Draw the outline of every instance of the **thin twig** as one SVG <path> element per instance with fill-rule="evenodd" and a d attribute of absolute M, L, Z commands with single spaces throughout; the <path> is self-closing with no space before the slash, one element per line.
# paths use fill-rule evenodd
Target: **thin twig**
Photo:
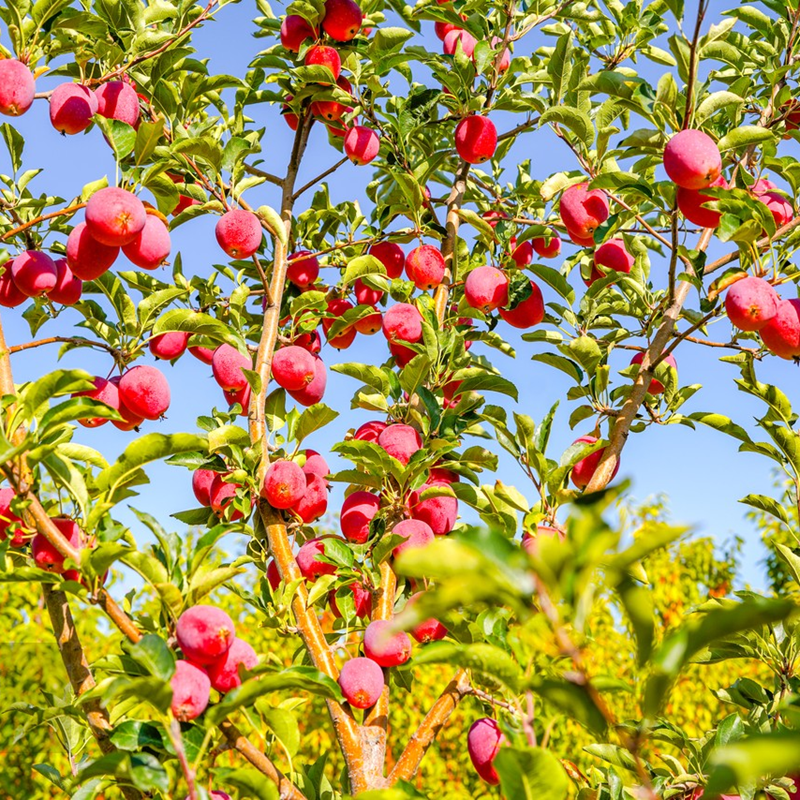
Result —
<path fill-rule="evenodd" d="M 292 200 L 294 201 L 302 195 L 306 191 L 311 188 L 326 177 L 336 171 L 343 165 L 350 160 L 345 156 L 326 170 L 305 184 L 292 195 Z"/>
<path fill-rule="evenodd" d="M 281 187 L 283 186 L 283 179 L 270 173 L 253 166 L 244 163 L 244 170 L 248 173 L 263 178 L 268 182 Z"/>
<path fill-rule="evenodd" d="M 8 353 L 13 354 L 46 345 L 56 343 L 69 343 L 81 346 L 99 348 L 115 356 L 119 355 L 119 350 L 103 342 L 98 342 L 80 337 L 73 337 L 53 336 L 12 346 L 8 348 Z"/>
<path fill-rule="evenodd" d="M 167 732 L 176 754 L 185 780 L 187 785 L 188 793 L 186 800 L 197 800 L 197 793 L 194 773 L 186 755 L 179 722 L 173 718 L 167 728 Z"/>
<path fill-rule="evenodd" d="M 701 27 L 708 5 L 707 0 L 699 0 L 696 21 L 693 38 L 690 44 L 689 63 L 687 82 L 686 100 L 682 128 L 684 130 L 690 126 L 693 112 L 693 101 L 695 88 L 697 65 L 697 49 Z"/>
<path fill-rule="evenodd" d="M 65 215 L 71 215 L 87 205 L 84 203 L 78 203 L 59 210 L 41 215 L 10 230 L 0 236 L 0 242 L 5 241 L 22 232 L 42 222 Z"/>

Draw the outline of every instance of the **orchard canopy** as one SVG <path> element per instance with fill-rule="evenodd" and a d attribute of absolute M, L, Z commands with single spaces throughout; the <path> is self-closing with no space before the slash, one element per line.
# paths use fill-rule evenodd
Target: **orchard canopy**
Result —
<path fill-rule="evenodd" d="M 800 788 L 800 604 L 800 436 L 791 400 L 800 356 L 799 269 L 800 9 L 796 0 L 767 0 L 736 6 L 678 0 L 418 0 L 298 0 L 278 9 L 264 0 L 4 0 L 0 6 L 0 267 L 0 575 L 2 796 L 7 797 L 372 800 L 795 798 Z M 630 441 L 681 434 L 727 441 L 742 454 L 724 467 L 753 481 L 743 499 L 768 545 L 769 588 L 759 595 L 737 575 L 738 545 L 721 554 L 711 538 L 695 539 L 657 504 L 634 504 L 624 458 Z M 734 390 L 721 396 L 681 381 L 681 361 L 696 354 Z M 703 447 L 687 450 L 679 477 L 691 491 L 710 493 Z M 244 65 L 236 74 L 215 71 L 218 62 Z"/>

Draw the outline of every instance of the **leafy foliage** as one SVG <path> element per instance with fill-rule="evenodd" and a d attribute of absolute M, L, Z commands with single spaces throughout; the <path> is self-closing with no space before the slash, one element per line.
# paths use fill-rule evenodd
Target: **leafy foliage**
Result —
<path fill-rule="evenodd" d="M 284 11 L 310 33 L 295 46 L 266 0 L 256 0 L 256 47 L 245 76 L 214 74 L 192 44 L 195 31 L 226 12 L 224 0 L 198 5 L 188 0 L 9 0 L 0 10 L 5 35 L 0 70 L 13 63 L 35 78 L 133 94 L 134 116 L 91 107 L 81 129 L 110 146 L 117 168 L 114 183 L 159 232 L 243 214 L 259 243 L 250 249 L 220 228 L 210 277 L 187 273 L 180 253 L 169 253 L 171 271 L 107 269 L 84 280 L 73 248 L 82 216 L 91 235 L 110 180 L 95 175 L 69 199 L 49 195 L 13 119 L 0 127 L 11 170 L 0 182 L 1 303 L 23 309 L 33 341 L 0 352 L 0 468 L 9 484 L 0 545 L 3 633 L 23 638 L 14 673 L 2 672 L 11 767 L 4 790 L 11 796 L 208 797 L 214 787 L 244 798 L 414 798 L 429 797 L 586 798 L 791 797 L 800 756 L 795 678 L 798 632 L 800 447 L 790 395 L 757 377 L 775 346 L 765 332 L 734 330 L 728 342 L 706 338 L 725 310 L 722 294 L 749 271 L 784 291 L 795 282 L 797 161 L 779 149 L 784 139 L 800 140 L 795 92 L 800 11 L 793 2 L 769 0 L 719 13 L 703 0 L 690 13 L 676 0 L 637 2 L 363 2 L 361 25 L 334 40 L 335 1 L 295 0 Z M 779 496 L 745 495 L 769 542 L 773 596 L 763 597 L 736 584 L 736 547 L 721 556 L 653 509 L 629 511 L 625 483 L 611 485 L 627 436 L 668 424 L 711 427 L 780 469 Z M 159 374 L 137 394 L 133 375 L 170 335 L 200 358 L 211 362 L 224 396 L 184 432 L 161 433 L 149 427 L 170 405 Z M 278 346 L 318 350 L 322 328 L 325 361 L 352 389 L 351 408 L 376 414 L 391 433 L 351 431 L 331 448 L 346 467 L 308 469 L 319 432 L 344 411 L 322 400 L 320 360 L 297 383 L 272 367 Z M 313 126 L 355 162 L 350 135 L 362 125 L 380 138 L 364 203 L 332 203 L 325 180 L 343 161 L 301 187 L 297 178 Z M 689 130 L 706 135 L 731 182 L 699 187 L 717 226 L 697 232 L 674 181 L 661 179 L 667 142 Z M 764 409 L 753 425 L 730 409 L 703 411 L 701 385 L 680 385 L 671 351 L 692 344 L 724 348 L 721 370 L 737 369 L 736 386 Z M 364 630 L 378 621 L 419 640 L 410 659 L 382 665 L 385 688 L 371 711 L 357 708 L 338 670 L 368 646 Z M 193 483 L 200 507 L 174 511 L 197 535 L 177 533 L 145 510 L 132 511 L 149 536 L 138 536 L 120 520 L 159 460 Z M 226 627 L 213 633 L 230 649 L 198 661 L 179 622 L 191 608 L 224 605 L 259 658 L 235 663 L 224 686 L 218 673 L 232 648 Z M 86 347 L 101 352 L 120 382 L 62 367 L 15 386 L 11 355 L 58 343 L 62 354 Z M 560 372 L 571 386 L 541 420 L 524 413 L 526 394 L 488 358 L 492 351 L 531 359 L 537 376 Z M 61 303 L 55 286 L 22 293 L 22 252 L 47 250 L 80 278 L 81 298 Z M 376 512 L 343 538 L 322 521 L 330 483 L 372 496 Z M 433 280 L 394 268 L 373 247 L 435 243 L 445 274 Z M 574 156 L 574 169 L 556 173 L 530 159 L 511 166 L 510 147 L 536 132 Z M 491 790 L 466 767 L 466 719 L 496 718 L 503 736 L 486 764 L 470 753 Z M 465 161 L 456 126 L 474 114 L 503 126 L 491 157 Z M 270 489 L 264 476 L 287 460 L 322 497 L 310 510 Z M 279 115 L 296 131 L 282 178 L 263 170 Z M 379 325 L 390 347 L 374 347 L 370 364 L 328 355 Z M 567 225 L 569 199 L 586 190 L 604 207 L 580 232 Z M 116 457 L 99 451 L 92 429 L 108 423 L 130 432 L 130 442 Z M 402 519 L 430 522 L 427 546 L 410 547 L 396 527 Z M 214 686 L 196 707 L 182 695 L 184 667 Z M 40 633 L 46 609 L 56 648 L 28 660 L 24 650 Z M 419 33 L 432 22 L 455 27 L 440 54 Z M 550 433 L 562 423 L 588 432 L 560 454 Z M 25 109 L 6 78 L 0 85 L 0 111 L 13 118 Z M 337 81 L 336 60 L 320 63 L 314 37 L 335 48 L 349 80 Z M 487 274 L 502 282 L 503 298 L 473 300 Z M 500 466 L 501 448 L 521 470 L 524 486 L 515 487 Z M 120 245 L 135 266 L 147 229 Z M 626 269 L 602 261 L 601 246 L 624 252 Z M 712 262 L 705 254 L 712 234 L 731 250 Z M 556 267 L 540 263 L 562 244 L 572 248 Z M 635 360 L 612 376 L 612 359 L 630 350 Z M 61 130 L 57 94 L 46 91 L 55 128 Z M 36 753 L 33 778 L 20 757 L 23 746 Z M 406 327 L 389 325 L 388 310 L 405 314 Z M 72 305 L 81 336 L 60 315 Z M 135 213 L 105 221 L 132 226 Z"/>

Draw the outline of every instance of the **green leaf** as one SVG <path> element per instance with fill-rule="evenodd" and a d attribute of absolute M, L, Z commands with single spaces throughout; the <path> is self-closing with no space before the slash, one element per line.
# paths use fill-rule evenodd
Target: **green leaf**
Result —
<path fill-rule="evenodd" d="M 556 678 L 535 676 L 526 683 L 528 688 L 587 728 L 601 734 L 605 732 L 607 725 L 606 719 L 595 703 L 588 689 L 584 684 L 572 681 L 567 678 Z"/>
<path fill-rule="evenodd" d="M 752 6 L 744 5 L 729 11 L 721 13 L 725 14 L 729 14 L 743 21 L 749 26 L 766 37 L 770 37 L 774 32 L 774 21 L 762 11 Z"/>
<path fill-rule="evenodd" d="M 261 715 L 269 729 L 277 736 L 291 757 L 295 756 L 299 749 L 301 737 L 296 715 L 286 709 L 278 708 L 270 708 L 262 711 Z"/>
<path fill-rule="evenodd" d="M 666 638 L 652 659 L 652 673 L 645 686 L 644 714 L 655 716 L 666 701 L 673 681 L 694 656 L 714 642 L 737 633 L 752 630 L 759 630 L 762 626 L 779 622 L 787 618 L 796 611 L 796 606 L 789 600 L 754 597 L 737 602 L 720 603 L 692 618 L 685 624 Z"/>
<path fill-rule="evenodd" d="M 489 241 L 493 241 L 495 237 L 494 231 L 491 225 L 482 217 L 473 210 L 460 208 L 457 213 L 460 219 L 473 227 Z"/>
<path fill-rule="evenodd" d="M 572 71 L 573 32 L 569 31 L 559 36 L 552 54 L 547 64 L 547 71 L 550 76 L 553 94 L 552 100 L 555 105 L 559 104 L 569 83 Z"/>
<path fill-rule="evenodd" d="M 579 384 L 583 381 L 583 372 L 577 364 L 573 361 L 557 354 L 546 352 L 544 353 L 534 354 L 531 358 L 532 360 L 544 363 L 554 367 L 560 370 L 572 378 Z"/>
<path fill-rule="evenodd" d="M 616 590 L 621 600 L 631 624 L 636 638 L 637 650 L 637 662 L 640 667 L 644 666 L 650 657 L 655 639 L 656 628 L 655 607 L 651 591 L 628 576 L 617 585 Z"/>
<path fill-rule="evenodd" d="M 611 558 L 608 562 L 609 575 L 612 571 L 619 573 L 626 572 L 630 567 L 644 559 L 656 550 L 663 548 L 685 535 L 689 529 L 684 526 L 677 526 L 660 523 L 649 523 L 642 535 L 638 535 L 631 546 Z"/>
<path fill-rule="evenodd" d="M 635 773 L 637 770 L 637 761 L 629 751 L 618 746 L 610 744 L 600 743 L 587 745 L 584 750 L 589 753 L 608 762 L 613 765 Z"/>
<path fill-rule="evenodd" d="M 358 278 L 362 278 L 367 275 L 386 275 L 386 268 L 377 258 L 371 255 L 362 255 L 354 258 L 349 261 L 345 269 L 342 279 L 343 285 L 348 285 L 355 282 Z"/>
<path fill-rule="evenodd" d="M 175 670 L 175 655 L 160 636 L 153 634 L 146 634 L 138 643 L 130 645 L 125 648 L 129 656 L 142 666 L 146 673 L 163 681 L 170 680 Z"/>
<path fill-rule="evenodd" d="M 172 213 L 179 201 L 179 192 L 174 182 L 163 174 L 156 174 L 146 177 L 143 181 L 143 185 L 155 196 L 158 209 L 161 213 L 166 215 Z"/>
<path fill-rule="evenodd" d="M 296 666 L 278 673 L 272 672 L 247 679 L 242 685 L 228 693 L 220 703 L 207 711 L 205 717 L 207 721 L 216 724 L 238 709 L 251 706 L 260 696 L 276 691 L 295 690 L 342 702 L 342 696 L 338 683 L 320 671 L 310 667 Z M 263 669 L 272 669 L 271 665 Z M 258 668 L 252 672 L 259 672 Z"/>
<path fill-rule="evenodd" d="M 479 368 L 465 368 L 454 373 L 452 380 L 462 382 L 458 389 L 463 393 L 474 391 L 479 392 L 497 392 L 518 400 L 518 387 L 509 380 L 495 373 Z"/>
<path fill-rule="evenodd" d="M 217 452 L 227 446 L 234 445 L 244 447 L 250 445 L 250 438 L 248 432 L 237 425 L 227 424 L 211 430 L 208 434 L 208 450 L 212 453 Z"/>
<path fill-rule="evenodd" d="M 775 542 L 774 546 L 778 554 L 788 567 L 796 583 L 800 584 L 800 557 L 793 550 L 782 544 Z"/>
<path fill-rule="evenodd" d="M 187 601 L 189 605 L 197 604 L 201 599 L 226 582 L 236 577 L 245 571 L 244 567 L 239 565 L 230 565 L 203 571 L 199 571 L 193 576 L 189 586 Z"/>
<path fill-rule="evenodd" d="M 147 479 L 142 474 L 141 467 L 148 463 L 182 452 L 207 452 L 208 443 L 205 438 L 192 434 L 169 434 L 149 433 L 137 439 L 129 445 L 112 465 L 99 473 L 96 479 L 96 485 L 99 490 L 107 494 L 107 502 L 113 505 L 115 494 L 123 487 L 132 482 Z M 91 519 L 96 519 L 102 516 L 105 510 L 99 503 L 92 511 Z"/>
<path fill-rule="evenodd" d="M 473 56 L 473 61 L 477 75 L 483 74 L 488 66 L 492 63 L 494 56 L 492 49 L 488 41 L 484 40 L 480 40 L 474 49 Z"/>
<path fill-rule="evenodd" d="M 479 672 L 515 690 L 519 683 L 521 674 L 519 666 L 506 652 L 488 643 L 458 644 L 447 642 L 436 642 L 428 645 L 412 659 L 411 666 L 434 663 L 446 663 L 453 664 Z"/>
<path fill-rule="evenodd" d="M 328 424 L 338 417 L 338 413 L 323 403 L 318 403 L 307 408 L 302 412 L 296 425 L 294 439 L 299 444 L 310 435 Z"/>
<path fill-rule="evenodd" d="M 574 291 L 572 287 L 563 275 L 558 271 L 550 267 L 541 264 L 533 263 L 528 268 L 535 275 L 540 278 L 570 304 L 574 303 Z M 523 338 L 527 335 L 526 333 Z"/>
<path fill-rule="evenodd" d="M 741 787 L 756 786 L 764 776 L 778 777 L 795 772 L 800 759 L 800 732 L 786 730 L 755 734 L 745 739 L 719 747 L 711 753 L 707 766 L 710 775 L 704 794 L 710 797 L 717 795 L 735 786 Z"/>
<path fill-rule="evenodd" d="M 18 392 L 19 399 L 26 417 L 28 421 L 42 413 L 43 407 L 52 398 L 92 389 L 94 387 L 93 376 L 82 370 L 66 370 L 58 369 L 47 374 L 32 383 L 24 385 Z"/>
<path fill-rule="evenodd" d="M 591 120 L 586 112 L 567 106 L 555 106 L 546 110 L 540 117 L 540 126 L 546 124 L 563 125 L 570 129 L 588 148 L 594 139 L 594 130 Z"/>
<path fill-rule="evenodd" d="M 147 748 L 163 749 L 164 743 L 157 727 L 148 723 L 140 721 L 128 720 L 118 725 L 111 734 L 110 738 L 112 743 L 120 750 L 135 752 Z"/>
<path fill-rule="evenodd" d="M 768 129 L 760 126 L 752 125 L 745 125 L 734 129 L 725 135 L 718 143 L 719 150 L 722 152 L 732 149 L 748 146 L 752 144 L 756 144 L 775 139 L 775 135 Z"/>
<path fill-rule="evenodd" d="M 210 135 L 202 137 L 191 137 L 183 139 L 179 139 L 173 143 L 171 149 L 173 153 L 193 156 L 204 161 L 217 172 L 221 170 L 222 151 L 220 143 L 213 139 Z"/>
<path fill-rule="evenodd" d="M 565 348 L 586 371 L 590 373 L 594 373 L 602 358 L 602 352 L 597 342 L 593 337 L 586 335 L 581 335 L 569 343 Z"/>
<path fill-rule="evenodd" d="M 146 328 L 149 326 L 151 318 L 162 308 L 177 298 L 186 296 L 186 289 L 176 286 L 172 286 L 165 289 L 155 291 L 145 296 L 138 306 L 138 315 L 141 327 Z"/>
<path fill-rule="evenodd" d="M 214 771 L 220 786 L 230 785 L 239 789 L 241 798 L 253 798 L 260 800 L 279 800 L 279 794 L 276 785 L 262 773 L 253 768 L 240 768 L 236 769 L 222 769 Z"/>
<path fill-rule="evenodd" d="M 538 748 L 515 748 L 503 746 L 499 750 L 493 763 L 500 777 L 500 783 L 503 796 L 517 800 L 564 800 L 567 796 L 569 781 L 567 774 L 559 761 L 551 751 Z"/>
<path fill-rule="evenodd" d="M 120 413 L 103 402 L 84 397 L 77 397 L 58 404 L 49 409 L 43 416 L 37 432 L 40 438 L 49 427 L 58 425 L 76 420 L 92 418 L 100 418 L 117 420 L 121 419 Z"/>
<path fill-rule="evenodd" d="M 136 136 L 134 146 L 135 159 L 137 166 L 141 165 L 149 161 L 163 133 L 164 127 L 163 120 L 150 121 L 142 119 L 136 132 Z"/>
<path fill-rule="evenodd" d="M 414 32 L 403 27 L 388 27 L 380 26 L 377 30 L 373 41 L 370 45 L 369 50 L 371 58 L 378 59 L 393 50 L 399 49 L 407 40 L 413 37 Z"/>
<path fill-rule="evenodd" d="M 154 336 L 171 331 L 180 331 L 206 337 L 222 343 L 227 343 L 243 352 L 247 349 L 243 339 L 234 328 L 206 314 L 186 309 L 173 309 L 160 316 L 153 327 L 152 333 Z"/>
<path fill-rule="evenodd" d="M 81 202 L 87 202 L 93 194 L 102 189 L 108 187 L 108 180 L 106 175 L 102 178 L 84 185 L 80 196 Z"/>
<path fill-rule="evenodd" d="M 391 384 L 386 374 L 381 368 L 371 365 L 356 363 L 345 363 L 332 365 L 331 370 L 355 379 L 376 390 L 384 396 L 388 398 L 391 394 Z"/>
<path fill-rule="evenodd" d="M 775 499 L 764 495 L 756 494 L 749 494 L 738 501 L 744 503 L 774 516 L 789 526 L 790 524 L 789 516 L 785 508 Z"/>
<path fill-rule="evenodd" d="M 99 776 L 115 777 L 118 781 L 132 785 L 143 792 L 158 790 L 164 793 L 168 792 L 170 783 L 168 775 L 156 756 L 146 753 L 130 753 L 122 751 L 118 751 L 103 756 L 90 763 L 79 772 L 80 781 Z"/>
<path fill-rule="evenodd" d="M 9 153 L 13 172 L 16 173 L 21 169 L 22 163 L 22 155 L 24 147 L 24 138 L 15 127 L 6 122 L 0 125 L 0 131 Z"/>
<path fill-rule="evenodd" d="M 729 418 L 721 414 L 710 412 L 695 412 L 687 416 L 688 418 L 713 428 L 719 431 L 727 434 L 743 442 L 751 443 L 751 439 L 749 435 L 742 427 L 735 423 Z"/>
<path fill-rule="evenodd" d="M 701 122 L 723 108 L 732 105 L 741 105 L 746 101 L 738 95 L 728 91 L 719 91 L 711 94 L 704 98 L 697 108 L 695 114 L 697 121 Z"/>
<path fill-rule="evenodd" d="M 257 215 L 266 223 L 274 237 L 279 240 L 285 248 L 288 242 L 288 238 L 285 224 L 279 213 L 271 207 L 266 205 L 262 205 L 256 211 Z"/>
<path fill-rule="evenodd" d="M 117 160 L 122 160 L 132 153 L 134 149 L 138 132 L 130 125 L 117 119 L 108 119 L 100 115 L 95 115 L 94 119 L 96 123 L 101 129 L 114 152 Z"/>

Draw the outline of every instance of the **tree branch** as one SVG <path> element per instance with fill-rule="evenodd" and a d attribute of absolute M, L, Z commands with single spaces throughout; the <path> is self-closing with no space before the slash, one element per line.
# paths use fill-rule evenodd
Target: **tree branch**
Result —
<path fill-rule="evenodd" d="M 96 685 L 77 632 L 66 595 L 47 584 L 42 585 L 44 598 L 61 658 L 74 692 L 78 698 Z M 116 749 L 109 739 L 110 722 L 107 713 L 98 699 L 83 705 L 88 725 L 102 752 L 109 753 Z M 0 395 L 15 395 L 15 387 L 3 327 L 0 320 Z M 29 480 L 27 463 L 24 455 L 11 466 L 11 473 L 21 479 Z M 138 800 L 141 796 L 135 788 L 122 786 L 121 791 L 128 800 Z M 24 431 L 18 428 L 13 438 L 17 445 L 24 436 Z M 62 540 L 63 537 L 47 515 L 45 514 L 50 525 Z M 9 415 L 13 413 L 13 407 L 8 408 Z M 35 504 L 41 507 L 38 500 L 34 497 Z M 69 542 L 63 541 L 69 548 Z"/>
<path fill-rule="evenodd" d="M 75 626 L 66 594 L 56 589 L 50 584 L 43 584 L 44 599 L 52 623 L 54 635 L 71 685 L 76 696 L 80 697 L 96 685 Z M 98 699 L 83 704 L 89 725 L 104 754 L 115 750 L 108 737 L 111 726 L 108 715 Z"/>
<path fill-rule="evenodd" d="M 186 800 L 197 800 L 197 793 L 194 773 L 186 755 L 179 722 L 174 717 L 166 728 L 169 737 L 177 756 L 181 771 L 187 784 L 188 794 Z"/>
<path fill-rule="evenodd" d="M 307 800 L 306 796 L 284 775 L 277 769 L 272 761 L 252 744 L 236 727 L 232 722 L 222 721 L 219 727 L 231 747 L 238 751 L 250 763 L 278 786 L 280 800 Z"/>
<path fill-rule="evenodd" d="M 70 343 L 81 346 L 92 347 L 103 350 L 113 355 L 117 355 L 120 351 L 103 342 L 97 342 L 80 337 L 74 337 L 55 336 L 27 342 L 9 347 L 7 352 L 13 354 L 27 350 L 54 343 Z M 0 356 L 5 355 L 0 352 Z"/>
<path fill-rule="evenodd" d="M 66 215 L 71 215 L 87 205 L 85 203 L 78 203 L 59 210 L 41 215 L 10 230 L 0 236 L 0 242 L 6 241 L 16 235 L 44 221 Z"/>
<path fill-rule="evenodd" d="M 693 38 L 690 44 L 689 65 L 687 80 L 687 85 L 686 100 L 682 125 L 682 131 L 690 127 L 693 111 L 693 103 L 697 66 L 697 47 L 702 23 L 706 13 L 708 5 L 708 0 L 699 0 L 698 5 L 696 21 Z"/>
<path fill-rule="evenodd" d="M 249 413 L 250 440 L 255 444 L 260 442 L 261 456 L 258 478 L 260 484 L 269 465 L 268 432 L 266 422 L 265 402 L 269 383 L 272 358 L 277 341 L 280 322 L 280 310 L 286 281 L 287 249 L 279 237 L 275 236 L 273 269 L 269 290 L 270 301 L 264 311 L 262 333 L 258 349 L 255 367 L 261 381 L 261 391 L 253 393 Z M 338 679 L 338 670 L 316 613 L 308 607 L 306 587 L 301 583 L 292 601 L 292 607 L 298 629 L 315 667 L 334 679 Z M 360 737 L 357 725 L 351 714 L 335 701 L 329 700 L 327 704 L 346 763 L 353 793 L 357 793 L 367 788 L 364 779 Z M 291 545 L 286 525 L 281 516 L 273 511 L 266 502 L 260 502 L 258 509 L 265 526 L 270 550 L 283 581 L 290 582 L 301 578 Z M 307 115 L 297 131 L 283 186 L 281 213 L 288 243 L 291 238 L 294 184 L 306 144 L 312 118 Z"/>
<path fill-rule="evenodd" d="M 654 367 L 673 333 L 674 328 L 693 284 L 681 281 L 677 286 L 673 301 L 664 314 L 662 321 L 651 343 L 645 352 L 636 378 L 630 393 L 615 421 L 607 447 L 602 452 L 602 456 L 589 484 L 585 488 L 586 493 L 600 491 L 609 483 L 618 465 L 620 454 L 625 445 L 630 428 L 644 400 L 649 387 Z M 713 229 L 706 229 L 701 236 L 697 249 L 702 252 L 706 249 L 713 233 Z"/>
<path fill-rule="evenodd" d="M 638 775 L 646 794 L 647 800 L 657 800 L 650 778 L 639 756 L 636 739 L 628 735 L 624 727 L 618 725 L 613 713 L 606 703 L 604 698 L 591 681 L 587 667 L 580 648 L 573 642 L 568 632 L 563 625 L 558 611 L 543 582 L 538 576 L 534 575 L 539 605 L 550 625 L 562 654 L 571 660 L 576 672 L 574 679 L 580 682 L 609 727 L 616 731 L 622 744 L 634 758 Z"/>
<path fill-rule="evenodd" d="M 411 779 L 415 774 L 424 756 L 435 740 L 439 732 L 464 696 L 468 693 L 469 681 L 467 671 L 460 668 L 431 708 L 418 728 L 411 737 L 389 776 L 389 784 L 393 785 L 399 781 Z"/>
<path fill-rule="evenodd" d="M 385 782 L 383 771 L 385 765 L 388 731 L 390 690 L 386 683 L 379 699 L 366 716 L 361 732 L 364 749 L 364 758 L 366 777 L 372 787 L 380 786 Z M 380 584 L 376 606 L 372 616 L 372 620 L 391 620 L 393 616 L 395 595 L 397 584 L 395 572 L 389 563 L 385 561 L 380 566 Z"/>
<path fill-rule="evenodd" d="M 44 584 L 45 598 L 56 638 L 70 681 L 76 694 L 80 695 L 95 685 L 77 634 L 66 597 L 63 593 Z M 22 463 L 12 464 L 9 471 L 16 480 L 15 489 L 21 485 L 26 488 L 25 496 L 30 502 L 24 514 L 32 519 L 37 530 L 65 557 L 79 564 L 81 555 L 62 535 L 37 498 L 27 487 L 30 478 L 23 458 Z M 89 597 L 112 621 L 128 640 L 135 644 L 142 638 L 134 623 L 102 587 L 96 596 Z M 253 745 L 231 726 L 235 733 L 236 747 L 259 769 L 278 784 L 282 791 L 281 800 L 307 800 L 304 796 L 289 783 L 295 793 L 285 793 L 286 789 L 274 776 L 277 771 L 269 769 L 269 759 L 257 751 Z M 109 720 L 99 701 L 87 704 L 87 720 L 103 752 L 115 749 L 108 738 Z M 8 349 L 0 319 L 0 395 L 14 395 L 15 390 Z M 142 795 L 131 787 L 120 786 L 122 793 L 129 800 L 138 800 Z M 229 736 L 222 723 L 219 727 Z"/>
<path fill-rule="evenodd" d="M 66 594 L 48 584 L 43 584 L 43 594 L 58 648 L 72 688 L 76 696 L 80 697 L 96 685 L 75 626 Z M 109 733 L 112 728 L 107 711 L 103 707 L 100 699 L 96 698 L 82 704 L 88 725 L 102 752 L 108 754 L 116 750 L 109 737 Z M 141 793 L 133 787 L 120 785 L 120 789 L 127 800 L 139 800 Z"/>
<path fill-rule="evenodd" d="M 498 142 L 517 136 L 518 134 L 526 131 L 535 126 L 538 122 L 539 118 L 538 118 L 528 120 L 503 133 L 498 135 Z"/>
<path fill-rule="evenodd" d="M 778 229 L 772 237 L 764 237 L 756 242 L 753 246 L 759 251 L 766 250 L 773 242 L 783 237 L 800 226 L 800 216 L 797 216 L 785 225 Z M 704 275 L 710 274 L 725 266 L 739 260 L 741 256 L 741 250 L 737 250 L 719 258 L 705 266 L 704 271 Z"/>
<path fill-rule="evenodd" d="M 244 170 L 249 174 L 263 178 L 268 182 L 281 187 L 283 186 L 283 179 L 270 173 L 250 165 L 244 164 Z"/>
<path fill-rule="evenodd" d="M 305 184 L 292 195 L 292 201 L 294 201 L 302 195 L 303 193 L 323 179 L 337 170 L 341 166 L 350 160 L 345 156 L 326 170 Z"/>
<path fill-rule="evenodd" d="M 446 315 L 450 286 L 456 281 L 456 246 L 460 220 L 458 213 L 464 198 L 470 166 L 468 162 L 462 161 L 447 202 L 446 233 L 442 248 L 442 254 L 445 261 L 445 275 L 443 281 L 437 288 L 434 295 L 434 301 L 437 317 L 441 322 Z"/>

